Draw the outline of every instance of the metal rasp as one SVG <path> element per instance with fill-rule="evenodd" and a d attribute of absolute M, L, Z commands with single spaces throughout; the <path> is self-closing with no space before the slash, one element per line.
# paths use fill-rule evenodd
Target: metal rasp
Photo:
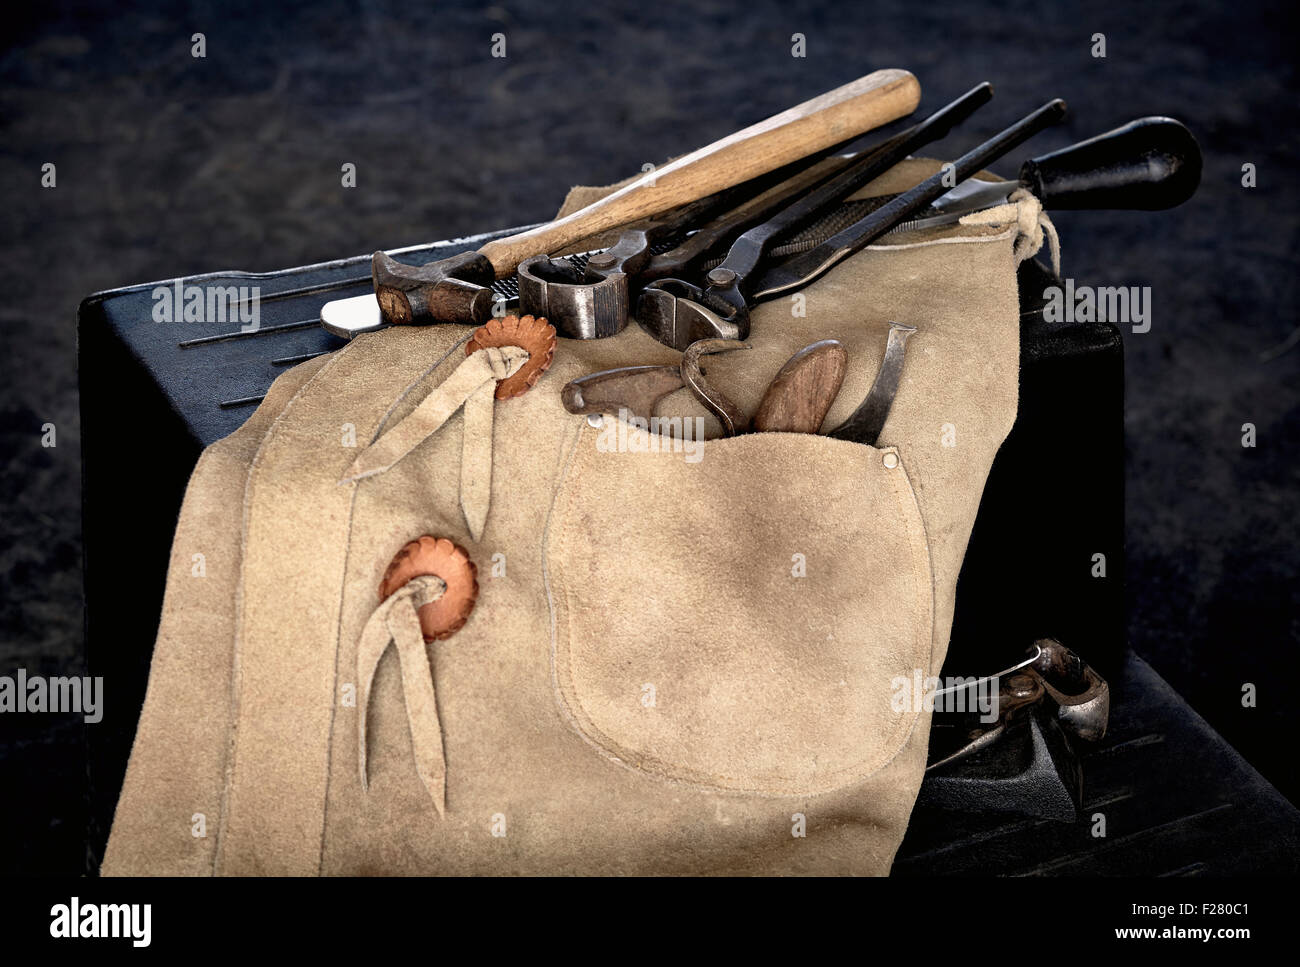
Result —
<path fill-rule="evenodd" d="M 807 285 L 839 262 L 863 248 L 911 215 L 948 192 L 950 184 L 962 182 L 1051 124 L 1059 122 L 1066 114 L 1066 103 L 1055 98 L 911 189 L 899 195 L 813 249 L 764 270 L 754 285 L 752 299 L 759 300 Z"/>

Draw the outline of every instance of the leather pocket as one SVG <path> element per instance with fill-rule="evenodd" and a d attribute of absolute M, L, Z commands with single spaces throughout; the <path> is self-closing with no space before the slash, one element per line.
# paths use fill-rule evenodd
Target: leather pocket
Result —
<path fill-rule="evenodd" d="M 658 437 L 627 427 L 623 451 L 599 444 L 610 435 L 584 424 L 559 484 L 546 532 L 545 565 L 553 622 L 551 661 L 557 700 L 572 725 L 602 753 L 638 771 L 707 788 L 765 795 L 803 795 L 827 792 L 863 780 L 892 759 L 911 734 L 919 709 L 893 702 L 897 679 L 929 667 L 933 619 L 932 575 L 923 524 L 902 457 L 895 448 L 879 449 L 813 435 L 764 433 L 702 442 L 697 453 L 665 452 Z"/>

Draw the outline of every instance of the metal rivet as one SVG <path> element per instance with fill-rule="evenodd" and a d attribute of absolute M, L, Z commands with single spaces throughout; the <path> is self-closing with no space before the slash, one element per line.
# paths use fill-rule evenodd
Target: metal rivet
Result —
<path fill-rule="evenodd" d="M 721 267 L 713 268 L 707 275 L 706 279 L 711 285 L 720 286 L 727 286 L 732 284 L 737 279 L 736 272 L 730 269 Z"/>
<path fill-rule="evenodd" d="M 593 428 L 601 428 L 603 425 L 603 416 L 599 414 L 589 414 L 587 417 L 588 424 Z"/>
<path fill-rule="evenodd" d="M 896 453 L 891 451 L 884 454 L 882 458 L 882 462 L 887 469 L 893 469 L 897 467 L 899 463 L 899 459 Z"/>

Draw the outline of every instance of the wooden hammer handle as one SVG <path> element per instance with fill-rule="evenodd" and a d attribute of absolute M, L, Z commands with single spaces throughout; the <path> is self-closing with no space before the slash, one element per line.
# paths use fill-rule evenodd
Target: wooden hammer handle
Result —
<path fill-rule="evenodd" d="M 526 257 L 552 253 L 574 242 L 694 201 L 749 180 L 911 113 L 920 101 L 920 85 L 913 75 L 903 69 L 879 70 L 737 132 L 655 170 L 594 203 L 563 218 L 516 235 L 486 243 L 479 251 L 491 261 L 498 278 L 509 275 Z"/>

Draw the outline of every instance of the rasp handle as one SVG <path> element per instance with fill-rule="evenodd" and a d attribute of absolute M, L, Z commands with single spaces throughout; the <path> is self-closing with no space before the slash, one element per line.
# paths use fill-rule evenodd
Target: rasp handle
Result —
<path fill-rule="evenodd" d="M 958 124 L 993 97 L 993 87 L 986 82 L 978 85 L 925 120 L 890 139 L 846 168 L 805 193 L 764 223 L 748 230 L 732 246 L 721 266 L 743 279 L 753 272 L 774 239 L 793 230 L 821 214 L 832 204 L 888 171 L 918 148 L 943 138 Z"/>
<path fill-rule="evenodd" d="M 1108 209 L 1164 210 L 1178 205 L 1191 198 L 1199 185 L 1203 161 L 1196 139 L 1183 124 L 1172 118 L 1154 116 L 1140 118 L 1087 140 L 1025 162 L 1020 170 L 1020 181 L 1041 200 L 1046 208 L 1055 210 Z"/>

